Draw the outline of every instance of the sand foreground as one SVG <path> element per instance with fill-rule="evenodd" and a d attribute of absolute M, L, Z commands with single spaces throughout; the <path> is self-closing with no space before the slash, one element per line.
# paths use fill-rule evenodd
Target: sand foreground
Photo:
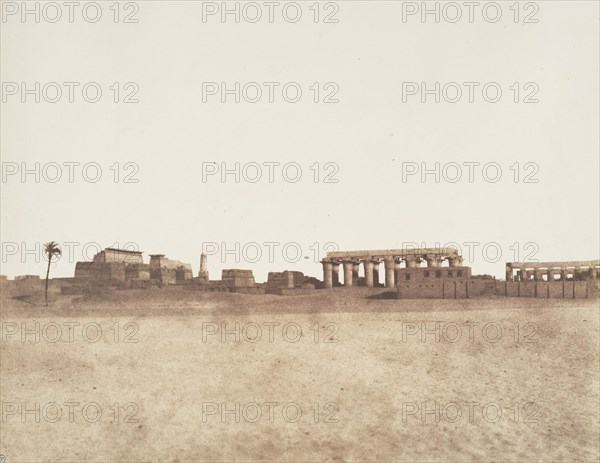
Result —
<path fill-rule="evenodd" d="M 0 451 L 8 462 L 337 461 L 461 462 L 466 461 L 599 461 L 599 312 L 597 301 L 503 299 L 450 301 L 370 299 L 360 292 L 321 291 L 309 296 L 289 297 L 199 293 L 160 290 L 117 292 L 106 297 L 55 297 L 47 310 L 36 301 L 2 300 Z"/>

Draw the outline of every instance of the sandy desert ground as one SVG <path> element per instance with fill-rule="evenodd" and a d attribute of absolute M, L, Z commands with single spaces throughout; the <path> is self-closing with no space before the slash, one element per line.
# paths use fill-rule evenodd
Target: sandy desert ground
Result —
<path fill-rule="evenodd" d="M 118 291 L 105 296 L 52 296 L 51 307 L 44 309 L 39 295 L 31 300 L 2 299 L 0 451 L 9 462 L 40 462 L 341 461 L 454 462 L 485 461 L 520 462 L 599 461 L 599 315 L 598 300 L 478 299 L 452 301 L 379 299 L 357 289 L 320 291 L 312 295 L 291 297 L 203 293 L 170 290 Z"/>

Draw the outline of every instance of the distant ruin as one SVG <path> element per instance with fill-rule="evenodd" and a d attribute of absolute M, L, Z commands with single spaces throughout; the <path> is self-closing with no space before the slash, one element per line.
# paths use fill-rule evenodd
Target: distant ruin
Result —
<path fill-rule="evenodd" d="M 506 281 L 500 281 L 485 275 L 473 275 L 470 267 L 462 265 L 463 259 L 454 248 L 418 249 L 398 250 L 342 251 L 330 252 L 322 262 L 323 268 L 323 280 L 325 288 L 359 286 L 397 288 L 397 298 L 425 298 L 456 299 L 489 296 L 557 298 L 583 298 L 594 297 L 598 295 L 600 261 L 513 263 L 506 263 Z M 380 265 L 384 262 L 384 284 L 380 284 Z M 364 277 L 359 277 L 361 264 L 364 270 Z M 343 284 L 340 280 L 340 266 L 343 271 Z M 420 265 L 426 263 L 425 268 Z"/>
<path fill-rule="evenodd" d="M 192 272 L 191 265 L 168 259 L 162 254 L 156 254 L 150 255 L 150 264 L 144 263 L 141 251 L 136 251 L 111 248 L 107 248 L 96 254 L 91 262 L 76 262 L 74 279 L 79 282 L 94 285 L 101 285 L 108 286 L 115 285 L 123 287 L 142 287 L 154 284 L 160 284 L 164 285 L 175 284 L 192 278 Z"/>
<path fill-rule="evenodd" d="M 287 295 L 296 295 L 311 293 L 316 287 L 314 279 L 306 276 L 301 272 L 297 271 L 285 271 L 281 272 L 269 272 L 266 287 L 266 294 Z"/>
<path fill-rule="evenodd" d="M 107 248 L 95 255 L 91 262 L 76 262 L 74 278 L 55 278 L 51 280 L 50 290 L 59 290 L 64 294 L 84 294 L 92 291 L 160 288 L 170 286 L 194 291 L 286 295 L 308 294 L 320 289 L 363 287 L 372 289 L 385 288 L 387 297 L 453 299 L 500 296 L 505 297 L 561 298 L 574 299 L 598 297 L 600 286 L 600 260 L 560 262 L 509 262 L 505 264 L 506 280 L 500 280 L 488 275 L 473 275 L 471 267 L 463 265 L 463 259 L 454 248 L 437 248 L 342 251 L 331 252 L 321 261 L 323 268 L 323 281 L 307 276 L 298 271 L 269 272 L 267 283 L 257 283 L 251 269 L 222 269 L 221 280 L 209 280 L 207 255 L 201 254 L 199 274 L 194 277 L 191 265 L 167 258 L 164 254 L 150 254 L 149 263 L 144 263 L 143 252 L 113 248 Z M 44 281 L 37 275 L 21 275 L 14 278 L 15 288 L 29 289 L 41 287 Z M 383 283 L 380 273 L 383 262 Z M 2 282 L 12 283 L 3 276 Z"/>
<path fill-rule="evenodd" d="M 324 275 L 323 279 L 325 288 L 330 288 L 341 285 L 339 274 L 341 265 L 343 272 L 343 286 L 359 286 L 376 287 L 380 286 L 380 264 L 384 262 L 384 286 L 388 288 L 395 287 L 399 281 L 420 280 L 428 277 L 431 271 L 436 271 L 437 277 L 450 278 L 458 276 L 470 277 L 470 267 L 462 267 L 463 259 L 454 248 L 445 248 L 427 249 L 391 249 L 387 250 L 343 251 L 330 252 L 322 262 Z M 452 269 L 443 273 L 440 269 L 445 260 Z M 364 280 L 359 279 L 359 273 L 361 264 L 364 268 Z M 427 268 L 420 267 L 423 262 L 427 263 Z"/>
<path fill-rule="evenodd" d="M 592 261 L 549 262 L 510 262 L 506 263 L 506 281 L 576 281 L 584 281 L 590 279 L 597 279 L 600 268 L 600 260 L 594 260 Z"/>
<path fill-rule="evenodd" d="M 197 277 L 193 276 L 191 264 L 169 259 L 163 254 L 150 254 L 150 260 L 148 264 L 144 263 L 142 252 L 112 248 L 107 248 L 94 256 L 91 262 L 76 262 L 74 279 L 59 279 L 64 283 L 63 292 L 71 294 L 86 292 L 86 288 L 91 286 L 118 289 L 145 289 L 153 287 L 174 286 L 182 286 L 186 289 L 203 291 L 224 292 L 253 292 L 262 287 L 264 293 L 264 285 L 256 285 L 252 270 L 232 269 L 223 270 L 221 280 L 209 280 L 206 255 L 202 254 L 200 261 L 200 270 Z"/>

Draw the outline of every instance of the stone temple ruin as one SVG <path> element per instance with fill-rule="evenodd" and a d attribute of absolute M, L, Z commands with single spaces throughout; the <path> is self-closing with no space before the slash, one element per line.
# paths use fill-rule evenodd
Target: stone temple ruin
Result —
<path fill-rule="evenodd" d="M 166 258 L 164 254 L 151 254 L 149 264 L 144 263 L 142 252 L 112 248 L 107 248 L 94 256 L 92 262 L 77 262 L 74 279 L 61 279 L 62 283 L 72 283 L 64 288 L 63 293 L 76 293 L 81 286 L 102 286 L 120 289 L 141 289 L 156 286 L 179 286 L 188 290 L 218 292 L 289 294 L 298 294 L 302 291 L 313 290 L 320 284 L 317 279 L 305 277 L 302 272 L 270 272 L 267 284 L 256 283 L 252 270 L 244 269 L 222 269 L 221 280 L 210 280 L 207 265 L 207 256 L 202 254 L 200 258 L 200 268 L 197 278 L 193 276 L 191 265 Z"/>
<path fill-rule="evenodd" d="M 141 251 L 135 251 L 112 248 L 107 248 L 94 256 L 92 262 L 76 262 L 74 279 L 79 282 L 94 285 L 109 286 L 114 285 L 122 287 L 144 287 L 153 284 L 169 285 L 183 282 L 192 278 L 192 272 L 191 265 L 168 259 L 163 254 L 156 254 L 150 255 L 150 264 L 144 263 Z"/>
<path fill-rule="evenodd" d="M 270 294 L 285 295 L 293 295 L 306 294 L 311 292 L 318 286 L 320 286 L 318 280 L 305 276 L 302 272 L 294 271 L 285 271 L 281 272 L 268 272 L 268 280 L 266 284 L 266 293 Z"/>
<path fill-rule="evenodd" d="M 142 289 L 151 287 L 174 286 L 182 286 L 186 289 L 204 291 L 227 292 L 253 292 L 262 285 L 256 285 L 252 270 L 232 269 L 223 270 L 221 280 L 209 280 L 206 255 L 201 255 L 200 264 L 200 270 L 197 277 L 193 277 L 192 265 L 166 258 L 164 254 L 150 254 L 150 263 L 144 263 L 142 252 L 113 248 L 107 248 L 94 256 L 91 262 L 76 262 L 74 279 L 60 279 L 64 285 L 63 293 L 72 293 L 85 292 L 82 288 L 98 286 L 120 289 Z"/>
<path fill-rule="evenodd" d="M 321 262 L 323 267 L 323 282 L 297 271 L 269 272 L 267 283 L 257 283 L 250 269 L 222 269 L 221 280 L 209 280 L 206 254 L 201 255 L 199 272 L 194 278 L 191 265 L 166 258 L 164 254 L 151 254 L 149 263 L 145 263 L 141 251 L 107 248 L 93 256 L 92 262 L 76 262 L 74 278 L 53 278 L 49 287 L 65 294 L 83 294 L 102 289 L 142 289 L 167 286 L 196 291 L 247 293 L 256 294 L 293 295 L 309 294 L 318 289 L 364 287 L 367 294 L 381 294 L 385 297 L 454 299 L 501 296 L 506 297 L 563 298 L 573 299 L 598 297 L 600 290 L 600 260 L 564 262 L 508 262 L 505 267 L 506 279 L 500 280 L 488 275 L 473 275 L 471 267 L 463 265 L 463 259 L 454 248 L 397 249 L 330 252 Z M 34 275 L 16 276 L 13 282 L 1 277 L 2 282 L 24 291 L 43 286 L 45 281 Z"/>
<path fill-rule="evenodd" d="M 512 262 L 506 263 L 506 281 L 584 281 L 590 279 L 597 279 L 599 274 L 600 260 L 593 261 L 552 262 Z"/>
<path fill-rule="evenodd" d="M 600 273 L 600 259 L 590 261 L 548 262 L 512 262 L 506 263 L 506 281 L 500 283 L 496 294 L 505 296 L 520 297 L 553 298 L 560 298 L 573 299 L 597 297 L 599 293 Z"/>
<path fill-rule="evenodd" d="M 341 285 L 339 274 L 341 265 L 343 272 L 343 286 L 361 286 L 376 287 L 381 286 L 380 279 L 380 266 L 383 261 L 385 273 L 384 286 L 390 288 L 395 287 L 398 283 L 406 281 L 420 281 L 429 278 L 430 274 L 438 278 L 467 278 L 471 276 L 471 267 L 462 267 L 463 258 L 459 256 L 457 250 L 452 248 L 440 248 L 436 249 L 400 249 L 342 252 L 338 251 L 328 253 L 326 258 L 322 261 L 324 275 L 323 279 L 325 288 L 330 288 Z M 364 278 L 360 279 L 358 275 L 362 264 L 364 268 Z M 442 268 L 442 264 L 446 260 L 449 268 Z M 424 261 L 428 266 L 424 268 L 420 266 Z"/>
<path fill-rule="evenodd" d="M 454 299 L 489 296 L 555 298 L 583 298 L 596 297 L 599 292 L 600 261 L 515 263 L 506 263 L 506 281 L 501 281 L 486 275 L 472 275 L 471 268 L 463 265 L 463 259 L 454 248 L 423 249 L 415 249 L 330 252 L 322 262 L 324 288 L 331 288 L 339 286 L 348 287 L 356 286 L 397 288 L 397 298 L 431 298 Z M 380 265 L 384 263 L 384 284 L 380 283 Z M 359 272 L 362 264 L 364 277 L 359 277 Z M 340 278 L 340 266 L 343 271 L 343 284 Z"/>

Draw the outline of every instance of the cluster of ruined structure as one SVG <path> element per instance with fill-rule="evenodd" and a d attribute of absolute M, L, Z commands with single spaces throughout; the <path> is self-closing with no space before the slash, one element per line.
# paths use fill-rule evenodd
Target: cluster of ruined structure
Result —
<path fill-rule="evenodd" d="M 287 295 L 308 293 L 321 286 L 320 281 L 316 279 L 305 276 L 302 272 L 294 271 L 284 271 L 282 272 L 269 272 L 267 281 L 265 291 L 270 294 Z"/>
<path fill-rule="evenodd" d="M 142 252 L 112 248 L 107 248 L 94 256 L 92 262 L 77 262 L 73 281 L 74 285 L 115 287 L 119 289 L 130 289 L 147 288 L 155 286 L 176 285 L 195 286 L 189 289 L 216 291 L 230 291 L 243 288 L 250 289 L 255 288 L 256 284 L 251 270 L 241 270 L 235 269 L 223 270 L 222 279 L 214 281 L 209 280 L 206 256 L 201 256 L 199 276 L 194 277 L 191 265 L 186 263 L 166 258 L 164 254 L 150 254 L 150 263 L 144 263 Z M 65 292 L 74 292 L 73 285 L 65 288 Z"/>
<path fill-rule="evenodd" d="M 267 283 L 256 283 L 251 269 L 223 269 L 220 280 L 209 280 L 206 255 L 201 255 L 198 275 L 194 278 L 191 265 L 166 258 L 164 254 L 151 254 L 149 263 L 144 263 L 142 252 L 112 248 L 107 248 L 94 256 L 92 262 L 77 262 L 74 278 L 55 279 L 61 286 L 62 292 L 73 294 L 95 287 L 106 287 L 118 289 L 138 289 L 176 285 L 188 290 L 289 295 L 307 294 L 316 289 L 364 287 L 371 288 L 389 288 L 395 290 L 398 298 L 449 298 L 453 299 L 486 296 L 504 296 L 550 298 L 581 298 L 596 297 L 599 292 L 600 261 L 506 263 L 506 280 L 502 281 L 486 275 L 473 275 L 470 267 L 463 265 L 463 259 L 455 248 L 369 250 L 365 251 L 329 252 L 323 261 L 323 281 L 305 275 L 300 271 L 269 272 Z M 17 283 L 40 282 L 39 276 L 23 275 L 14 279 Z M 383 282 L 380 273 L 382 262 L 384 271 Z"/>
<path fill-rule="evenodd" d="M 75 279 L 93 285 L 106 285 L 119 284 L 131 287 L 143 287 L 151 284 L 162 285 L 167 285 L 185 282 L 193 277 L 191 265 L 168 259 L 162 254 L 151 254 L 149 265 L 143 262 L 142 252 L 112 248 L 107 248 L 96 254 L 91 262 L 77 262 L 75 269 Z"/>
<path fill-rule="evenodd" d="M 202 254 L 200 260 L 200 268 L 197 278 L 193 276 L 191 265 L 166 258 L 163 254 L 151 254 L 149 264 L 144 263 L 141 251 L 135 251 L 112 248 L 107 248 L 94 256 L 92 262 L 77 262 L 73 280 L 61 279 L 63 283 L 70 283 L 64 287 L 64 292 L 72 294 L 78 290 L 77 286 L 106 286 L 121 289 L 141 289 L 155 286 L 180 285 L 189 290 L 220 292 L 288 294 L 301 290 L 314 290 L 319 284 L 317 279 L 305 277 L 302 272 L 285 271 L 281 272 L 269 272 L 267 284 L 256 284 L 252 270 L 244 269 L 222 269 L 221 280 L 210 280 L 207 265 L 207 256 Z"/>
<path fill-rule="evenodd" d="M 432 272 L 439 278 L 470 277 L 470 267 L 462 267 L 463 259 L 454 248 L 442 248 L 440 249 L 401 249 L 341 252 L 330 252 L 322 262 L 324 275 L 323 279 L 325 288 L 330 288 L 342 285 L 339 275 L 341 266 L 343 270 L 343 286 L 362 286 L 375 287 L 382 286 L 380 282 L 380 266 L 383 261 L 385 272 L 384 286 L 390 288 L 396 286 L 398 282 L 421 280 L 428 278 Z M 361 263 L 364 267 L 364 278 L 359 278 Z M 445 260 L 448 264 L 449 269 L 442 269 L 442 264 Z M 423 262 L 427 264 L 426 268 L 420 267 Z"/>
<path fill-rule="evenodd" d="M 571 262 L 530 262 L 526 263 L 520 262 L 510 262 L 506 264 L 506 281 L 583 281 L 591 279 L 593 280 L 598 278 L 600 261 L 575 261 Z"/>
<path fill-rule="evenodd" d="M 335 252 L 328 253 L 326 258 L 322 261 L 324 288 L 330 288 L 338 286 L 348 287 L 357 286 L 397 288 L 398 298 L 440 298 L 451 299 L 490 296 L 534 297 L 543 298 L 585 298 L 598 296 L 600 261 L 506 263 L 506 281 L 499 281 L 492 277 L 481 275 L 472 275 L 471 268 L 463 265 L 463 259 L 454 248 L 439 249 L 417 249 Z M 383 261 L 385 270 L 384 283 L 380 283 L 380 265 Z M 361 263 L 364 270 L 363 277 L 359 277 Z M 340 278 L 340 267 L 343 271 L 343 284 Z"/>

